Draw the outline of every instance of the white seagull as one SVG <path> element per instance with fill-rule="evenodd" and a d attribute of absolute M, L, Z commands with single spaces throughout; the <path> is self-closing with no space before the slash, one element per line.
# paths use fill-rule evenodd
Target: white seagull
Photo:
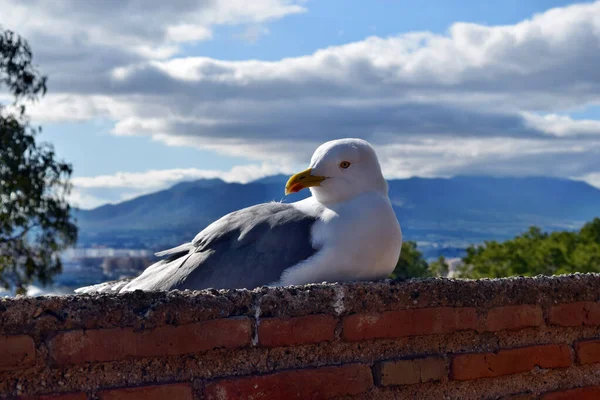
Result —
<path fill-rule="evenodd" d="M 164 258 L 144 270 L 138 277 L 98 284 L 77 289 L 77 293 L 105 292 L 118 293 L 137 290 L 152 291 L 182 290 L 252 288 L 263 286 L 282 286 L 312 283 L 384 279 L 392 272 L 399 258 L 402 241 L 401 229 L 388 196 L 388 185 L 383 176 L 375 151 L 368 142 L 361 139 L 341 139 L 323 143 L 313 154 L 309 168 L 291 177 L 285 187 L 286 195 L 308 187 L 313 196 L 294 203 L 273 202 L 256 205 L 227 214 L 204 229 L 190 242 L 155 254 Z"/>

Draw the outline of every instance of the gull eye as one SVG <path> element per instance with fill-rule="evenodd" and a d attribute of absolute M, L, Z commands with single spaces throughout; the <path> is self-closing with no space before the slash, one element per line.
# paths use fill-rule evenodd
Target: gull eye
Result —
<path fill-rule="evenodd" d="M 351 163 L 347 161 L 343 161 L 338 165 L 343 169 L 347 169 L 351 164 Z"/>

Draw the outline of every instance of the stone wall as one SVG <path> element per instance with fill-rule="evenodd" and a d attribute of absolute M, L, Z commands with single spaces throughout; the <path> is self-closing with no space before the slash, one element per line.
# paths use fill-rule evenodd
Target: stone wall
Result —
<path fill-rule="evenodd" d="M 122 295 L 92 295 L 28 298 L 7 298 L 0 300 L 0 398 L 73 400 L 78 399 L 308 399 L 331 398 L 382 399 L 588 399 L 600 399 L 600 274 L 526 278 L 471 281 L 439 279 L 324 285 L 254 290 L 151 293 L 136 292 Z"/>

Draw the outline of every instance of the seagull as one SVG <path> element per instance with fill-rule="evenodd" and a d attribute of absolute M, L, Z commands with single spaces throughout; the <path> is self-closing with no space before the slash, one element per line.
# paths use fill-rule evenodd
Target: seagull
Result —
<path fill-rule="evenodd" d="M 286 183 L 285 195 L 309 188 L 312 196 L 293 203 L 269 202 L 238 210 L 224 216 L 203 229 L 192 241 L 156 254 L 161 260 L 148 267 L 138 277 L 104 283 L 75 289 L 75 293 L 90 293 L 94 292 L 119 293 L 138 290 L 147 291 L 254 288 L 264 286 L 284 286 L 326 282 L 378 280 L 388 277 L 398 262 L 402 241 L 402 231 L 388 195 L 388 185 L 383 176 L 377 156 L 372 146 L 363 139 L 347 138 L 327 142 L 318 147 L 312 156 L 309 168 L 292 176 Z"/>

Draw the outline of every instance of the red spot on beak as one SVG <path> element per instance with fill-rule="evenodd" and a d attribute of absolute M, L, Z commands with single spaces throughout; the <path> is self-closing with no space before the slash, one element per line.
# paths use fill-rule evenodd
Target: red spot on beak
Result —
<path fill-rule="evenodd" d="M 294 193 L 298 192 L 303 189 L 304 189 L 304 186 L 299 182 L 294 184 L 288 189 L 290 193 Z"/>

